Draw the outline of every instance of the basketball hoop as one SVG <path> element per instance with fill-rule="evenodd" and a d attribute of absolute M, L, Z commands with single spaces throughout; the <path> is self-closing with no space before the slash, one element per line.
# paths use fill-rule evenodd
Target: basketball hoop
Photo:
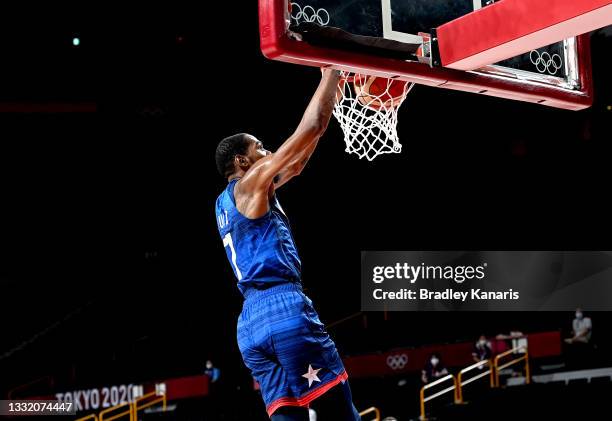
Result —
<path fill-rule="evenodd" d="M 366 75 L 343 72 L 339 85 L 337 95 L 337 103 L 333 112 L 343 131 L 346 147 L 345 151 L 350 154 L 356 154 L 360 159 L 364 157 L 370 161 L 382 154 L 391 153 L 400 153 L 402 148 L 397 135 L 397 113 L 407 94 L 415 84 L 409 82 Z"/>

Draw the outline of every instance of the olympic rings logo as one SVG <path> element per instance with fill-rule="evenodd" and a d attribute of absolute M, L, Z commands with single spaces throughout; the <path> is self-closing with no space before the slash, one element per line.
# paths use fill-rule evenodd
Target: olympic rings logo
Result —
<path fill-rule="evenodd" d="M 536 69 L 541 73 L 545 73 L 547 72 L 552 75 L 555 75 L 563 66 L 563 60 L 559 54 L 551 54 L 547 52 L 540 52 L 536 50 L 532 50 L 529 55 L 531 63 L 535 65 Z"/>
<path fill-rule="evenodd" d="M 400 355 L 391 355 L 387 357 L 386 362 L 389 367 L 394 370 L 399 370 L 404 368 L 408 361 L 408 358 L 406 354 L 402 354 Z"/>
<path fill-rule="evenodd" d="M 320 25 L 324 26 L 328 24 L 330 20 L 330 16 L 326 9 L 320 8 L 316 10 L 311 6 L 306 6 L 302 8 L 298 3 L 292 2 L 291 5 L 291 17 L 295 22 L 296 25 L 302 22 L 308 22 L 310 23 L 315 22 Z"/>

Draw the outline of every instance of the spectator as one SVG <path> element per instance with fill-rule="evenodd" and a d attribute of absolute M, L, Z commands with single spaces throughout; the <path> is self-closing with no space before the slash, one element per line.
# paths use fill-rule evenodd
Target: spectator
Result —
<path fill-rule="evenodd" d="M 209 415 L 213 418 L 211 419 L 220 420 L 225 419 L 224 408 L 222 401 L 223 392 L 220 388 L 222 387 L 222 382 L 219 381 L 220 375 L 220 369 L 215 367 L 214 366 L 211 360 L 207 360 L 205 364 L 205 369 L 204 373 L 209 379 L 209 387 L 207 399 L 208 399 L 208 407 Z"/>
<path fill-rule="evenodd" d="M 422 371 L 422 376 L 421 378 L 422 382 L 426 384 L 436 380 L 448 374 L 447 370 L 444 366 L 442 362 L 439 354 L 433 353 Z"/>
<path fill-rule="evenodd" d="M 474 362 L 480 362 L 484 360 L 489 360 L 492 355 L 491 343 L 487 340 L 485 335 L 481 335 L 475 345 L 473 350 L 472 355 Z M 481 369 L 485 367 L 484 365 L 480 366 Z"/>
<path fill-rule="evenodd" d="M 506 351 L 510 349 L 515 349 L 514 354 L 526 353 L 526 348 L 528 344 L 527 339 L 523 332 L 522 332 L 517 329 L 513 329 L 507 334 L 498 334 L 496 337 L 497 342 L 494 350 L 492 347 L 493 353 L 498 354 Z"/>
<path fill-rule="evenodd" d="M 211 383 L 214 383 L 219 379 L 220 375 L 220 371 L 218 368 L 214 367 L 211 360 L 207 360 L 206 363 L 206 368 L 204 374 L 209 377 Z"/>
<path fill-rule="evenodd" d="M 572 337 L 564 339 L 567 344 L 573 344 L 578 343 L 587 344 L 590 342 L 592 330 L 592 320 L 588 317 L 584 317 L 582 310 L 580 308 L 576 308 L 575 317 L 572 324 Z"/>
<path fill-rule="evenodd" d="M 514 339 L 521 338 L 525 335 L 520 331 L 516 330 L 511 330 L 509 334 L 498 334 L 495 339 L 502 340 L 509 340 Z"/>

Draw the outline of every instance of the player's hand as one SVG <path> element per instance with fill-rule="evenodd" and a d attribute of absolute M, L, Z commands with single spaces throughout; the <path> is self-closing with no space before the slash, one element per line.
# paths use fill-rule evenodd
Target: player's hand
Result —
<path fill-rule="evenodd" d="M 326 67 L 323 67 L 320 69 L 322 74 L 322 78 L 327 77 L 335 77 L 339 79 L 341 75 L 341 71 Z"/>

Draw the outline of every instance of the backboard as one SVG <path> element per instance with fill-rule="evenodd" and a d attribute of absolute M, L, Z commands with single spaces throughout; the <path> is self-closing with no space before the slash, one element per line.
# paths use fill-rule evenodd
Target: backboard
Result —
<path fill-rule="evenodd" d="M 311 25 L 329 28 L 338 28 L 350 35 L 395 41 L 400 45 L 422 44 L 424 35 L 435 34 L 434 28 L 486 6 L 487 0 L 301 0 L 291 3 L 287 0 L 259 0 L 260 35 L 262 51 L 267 58 L 305 65 L 334 67 L 341 70 L 366 73 L 389 78 L 396 78 L 426 85 L 537 103 L 554 107 L 578 110 L 592 105 L 592 86 L 589 39 L 588 35 L 581 35 L 493 64 L 469 71 L 465 71 L 433 66 L 412 54 L 382 49 L 363 49 L 346 42 L 325 43 L 325 39 L 314 42 L 299 32 L 306 26 Z"/>

